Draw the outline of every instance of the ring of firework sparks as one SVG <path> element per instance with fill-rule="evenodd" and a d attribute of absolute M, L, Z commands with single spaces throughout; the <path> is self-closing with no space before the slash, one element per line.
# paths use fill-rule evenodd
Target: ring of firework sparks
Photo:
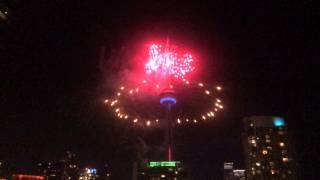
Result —
<path fill-rule="evenodd" d="M 149 83 L 144 79 L 141 83 L 134 87 L 120 86 L 113 95 L 114 96 L 104 100 L 109 109 L 113 112 L 115 117 L 120 120 L 129 122 L 136 126 L 143 127 L 159 127 L 165 124 L 164 107 L 159 102 L 161 92 L 166 89 L 171 89 L 177 98 L 177 102 L 172 109 L 171 116 L 172 122 L 177 125 L 188 124 L 197 124 L 212 119 L 214 119 L 218 112 L 224 108 L 221 97 L 222 90 L 221 86 L 211 86 L 200 82 L 196 83 L 188 82 L 171 85 L 166 85 L 162 88 L 161 85 Z"/>

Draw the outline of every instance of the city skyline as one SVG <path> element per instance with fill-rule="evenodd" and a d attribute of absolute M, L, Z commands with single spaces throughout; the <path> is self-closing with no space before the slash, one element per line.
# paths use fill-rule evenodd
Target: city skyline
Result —
<path fill-rule="evenodd" d="M 170 38 L 193 49 L 201 58 L 203 71 L 209 73 L 203 78 L 208 82 L 213 79 L 223 85 L 225 95 L 225 110 L 214 122 L 190 128 L 181 126 L 176 136 L 178 156 L 192 170 L 192 175 L 201 178 L 213 176 L 223 177 L 222 163 L 229 161 L 244 166 L 241 137 L 241 125 L 243 117 L 255 115 L 274 116 L 281 116 L 287 121 L 289 133 L 293 135 L 294 145 L 297 150 L 297 161 L 300 165 L 301 174 L 313 179 L 312 156 L 317 154 L 316 148 L 306 148 L 313 145 L 317 134 L 313 117 L 316 104 L 307 83 L 305 62 L 316 58 L 314 46 L 314 11 L 311 0 L 303 3 L 273 2 L 257 2 L 229 3 L 225 2 L 172 4 L 147 2 L 122 4 L 117 2 L 109 3 L 101 1 L 89 2 L 56 2 L 30 3 L 15 1 L 11 6 L 6 23 L 0 25 L 0 44 L 2 64 L 1 112 L 2 116 L 1 127 L 0 161 L 10 162 L 18 167 L 27 167 L 40 161 L 51 161 L 57 159 L 67 150 L 74 152 L 80 156 L 84 164 L 101 165 L 109 161 L 117 170 L 116 175 L 121 179 L 128 178 L 119 167 L 129 168 L 134 158 L 135 142 L 133 135 L 142 136 L 151 148 L 161 141 L 161 132 L 135 131 L 113 119 L 103 104 L 103 98 L 111 93 L 107 87 L 118 72 L 119 64 L 125 63 L 125 58 L 119 56 L 122 52 L 129 53 L 134 50 L 134 46 L 151 37 L 157 38 L 170 36 Z M 310 138 L 306 139 L 305 133 L 310 133 Z M 101 56 L 108 61 L 101 63 Z M 112 58 L 120 59 L 111 63 Z"/>

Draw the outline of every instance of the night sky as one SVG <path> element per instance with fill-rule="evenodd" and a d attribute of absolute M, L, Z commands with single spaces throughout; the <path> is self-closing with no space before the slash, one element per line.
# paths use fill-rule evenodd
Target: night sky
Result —
<path fill-rule="evenodd" d="M 315 112 L 319 106 L 313 94 L 317 85 L 306 82 L 316 79 L 311 70 L 316 68 L 314 62 L 319 56 L 316 51 L 319 27 L 316 16 L 320 14 L 312 0 L 300 1 L 223 1 L 183 3 L 176 1 L 164 2 L 142 1 L 138 3 L 97 1 L 30 1 L 17 1 L 11 4 L 11 18 L 7 25 L 0 28 L 1 62 L 0 109 L 0 160 L 5 161 L 20 169 L 31 168 L 36 162 L 55 160 L 63 156 L 66 149 L 76 153 L 80 162 L 87 165 L 98 166 L 109 163 L 116 179 L 130 179 L 126 172 L 135 154 L 134 135 L 145 137 L 148 143 L 153 144 L 161 138 L 161 133 L 150 130 L 135 130 L 127 125 L 114 121 L 103 104 L 103 98 L 110 94 L 111 81 L 117 76 L 118 67 L 127 62 L 121 58 L 121 52 L 129 52 L 138 44 L 149 38 L 164 38 L 168 36 L 175 42 L 189 47 L 199 55 L 203 64 L 204 79 L 208 82 L 218 82 L 223 85 L 226 104 L 226 108 L 218 119 L 210 123 L 193 127 L 187 127 L 176 130 L 177 155 L 185 164 L 195 179 L 222 179 L 223 161 L 234 161 L 236 167 L 243 167 L 243 162 L 241 138 L 241 121 L 243 117 L 253 115 L 277 115 L 285 118 L 297 152 L 297 159 L 303 179 L 315 179 L 315 162 L 319 162 L 319 146 L 314 146 L 320 130 L 316 125 Z M 103 59 L 100 50 L 104 49 Z"/>

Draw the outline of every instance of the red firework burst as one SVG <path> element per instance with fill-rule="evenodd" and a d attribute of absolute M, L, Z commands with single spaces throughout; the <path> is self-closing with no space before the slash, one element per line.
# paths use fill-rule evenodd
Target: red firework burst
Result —
<path fill-rule="evenodd" d="M 186 81 L 186 75 L 194 70 L 195 68 L 193 65 L 194 60 L 192 55 L 188 53 L 180 53 L 178 52 L 174 49 L 169 47 L 168 45 L 164 46 L 160 44 L 152 44 L 149 48 L 148 56 L 148 61 L 145 65 L 145 69 L 147 74 L 151 74 L 153 73 L 161 77 L 173 76 L 174 77 L 181 80 Z"/>

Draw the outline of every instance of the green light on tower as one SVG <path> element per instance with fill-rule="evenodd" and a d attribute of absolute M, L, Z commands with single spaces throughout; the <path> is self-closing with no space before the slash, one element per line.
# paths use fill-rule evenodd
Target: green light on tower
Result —
<path fill-rule="evenodd" d="M 180 162 L 178 161 L 150 161 L 148 167 L 176 167 Z"/>

